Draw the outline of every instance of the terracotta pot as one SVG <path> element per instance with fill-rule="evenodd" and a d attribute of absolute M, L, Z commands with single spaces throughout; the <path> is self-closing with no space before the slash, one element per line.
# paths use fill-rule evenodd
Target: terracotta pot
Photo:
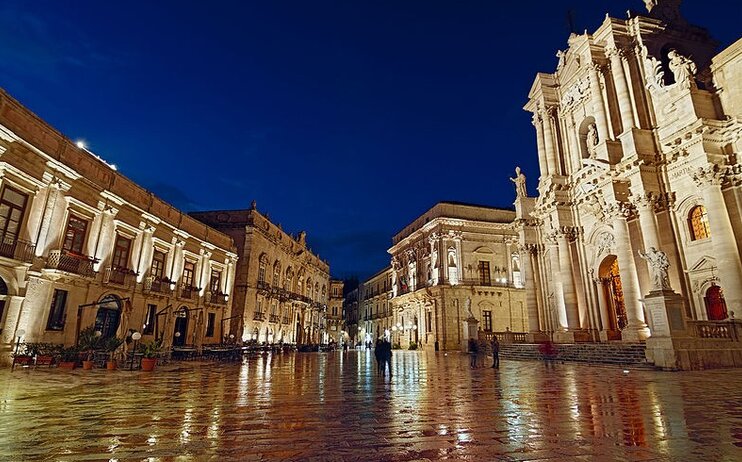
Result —
<path fill-rule="evenodd" d="M 84 360 L 82 361 L 83 365 L 83 369 L 86 370 L 90 370 L 93 368 L 94 362 L 91 360 Z"/>
<path fill-rule="evenodd" d="M 76 367 L 76 362 L 67 362 L 63 361 L 59 363 L 59 368 L 70 369 L 75 369 Z"/>
<path fill-rule="evenodd" d="M 117 368 L 117 361 L 115 360 L 110 360 L 106 361 L 106 366 L 107 370 L 116 370 Z"/>
<path fill-rule="evenodd" d="M 141 361 L 141 369 L 148 372 L 152 371 L 155 367 L 157 360 L 157 358 L 142 358 Z"/>

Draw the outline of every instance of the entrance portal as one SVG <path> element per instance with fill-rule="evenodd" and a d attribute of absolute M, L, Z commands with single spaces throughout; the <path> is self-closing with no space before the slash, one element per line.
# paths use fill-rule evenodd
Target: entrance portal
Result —
<path fill-rule="evenodd" d="M 608 310 L 610 314 L 610 319 L 606 320 L 610 325 L 605 327 L 610 328 L 607 330 L 621 331 L 628 325 L 624 299 L 619 269 L 616 255 L 609 255 L 604 260 L 600 266 L 599 272 L 602 288 L 606 300 L 608 304 Z"/>
<path fill-rule="evenodd" d="M 726 304 L 723 294 L 722 288 L 712 283 L 711 287 L 706 292 L 704 299 L 706 307 L 708 319 L 711 320 L 722 320 L 727 319 L 728 315 Z"/>
<path fill-rule="evenodd" d="M 188 322 L 189 315 L 186 307 L 182 307 L 176 314 L 175 324 L 172 345 L 175 346 L 181 346 L 185 345 L 187 336 Z"/>
<path fill-rule="evenodd" d="M 101 338 L 109 338 L 115 336 L 119 326 L 121 314 L 121 299 L 115 295 L 111 294 L 103 297 L 99 303 L 99 308 L 96 315 L 95 326 L 95 331 L 101 332 Z"/>

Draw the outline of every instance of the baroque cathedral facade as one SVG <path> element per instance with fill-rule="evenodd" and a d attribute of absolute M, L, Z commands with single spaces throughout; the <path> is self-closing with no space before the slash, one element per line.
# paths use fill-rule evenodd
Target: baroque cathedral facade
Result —
<path fill-rule="evenodd" d="M 706 30 L 687 23 L 680 14 L 679 0 L 645 0 L 647 13 L 630 13 L 626 19 L 608 17 L 594 33 L 571 34 L 566 51 L 559 51 L 555 71 L 537 74 L 524 109 L 532 113 L 537 140 L 540 175 L 536 198 L 527 195 L 523 173 L 516 173 L 516 220 L 522 261 L 532 277 L 527 278 L 526 298 L 538 314 L 538 332 L 551 333 L 556 341 L 644 341 L 653 334 L 653 322 L 642 301 L 655 288 L 682 295 L 686 320 L 724 320 L 742 312 L 742 166 L 739 159 L 742 146 L 742 39 L 716 55 L 717 44 Z M 661 282 L 657 280 L 656 256 L 661 259 Z"/>

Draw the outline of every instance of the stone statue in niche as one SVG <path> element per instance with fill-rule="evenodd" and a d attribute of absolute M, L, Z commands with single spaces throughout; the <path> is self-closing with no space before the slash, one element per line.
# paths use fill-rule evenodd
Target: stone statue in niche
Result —
<path fill-rule="evenodd" d="M 466 313 L 468 318 L 475 318 L 471 308 L 471 297 L 467 297 L 466 301 L 465 302 Z"/>
<path fill-rule="evenodd" d="M 665 252 L 658 250 L 651 246 L 647 252 L 639 252 L 640 257 L 647 261 L 648 264 L 651 271 L 653 286 L 652 290 L 672 290 L 669 282 L 668 273 L 668 269 L 670 265 L 669 260 Z"/>
<path fill-rule="evenodd" d="M 599 139 L 596 125 L 597 124 L 593 123 L 588 126 L 586 137 L 586 148 L 590 159 L 594 159 L 596 155 L 596 151 L 595 147 L 598 145 Z"/>
<path fill-rule="evenodd" d="M 686 87 L 691 87 L 695 86 L 695 81 L 694 77 L 697 72 L 696 64 L 690 59 L 681 55 L 674 49 L 668 52 L 669 63 L 668 66 L 672 73 L 673 73 L 676 84 Z"/>
<path fill-rule="evenodd" d="M 520 167 L 516 165 L 515 171 L 516 175 L 515 178 L 509 178 L 515 184 L 516 192 L 516 197 L 520 198 L 521 197 L 527 197 L 526 182 L 526 177 L 521 171 Z"/>

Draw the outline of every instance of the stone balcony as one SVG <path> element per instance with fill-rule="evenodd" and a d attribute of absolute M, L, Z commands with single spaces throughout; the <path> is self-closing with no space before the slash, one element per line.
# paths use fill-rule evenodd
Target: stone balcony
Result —
<path fill-rule="evenodd" d="M 94 269 L 94 265 L 98 260 L 89 256 L 75 253 L 60 249 L 61 250 L 50 250 L 46 265 L 46 269 L 56 270 L 79 275 L 85 277 L 93 278 L 98 274 Z"/>
<path fill-rule="evenodd" d="M 265 320 L 265 313 L 263 312 L 255 312 L 253 316 L 253 320 L 256 321 L 261 321 L 261 322 Z"/>
<path fill-rule="evenodd" d="M 279 315 L 271 314 L 269 317 L 269 322 L 272 323 L 278 324 L 280 322 L 280 318 Z"/>
<path fill-rule="evenodd" d="M 0 257 L 3 257 L 27 263 L 32 263 L 35 252 L 35 244 L 16 238 L 13 236 L 6 235 L 0 239 Z"/>

